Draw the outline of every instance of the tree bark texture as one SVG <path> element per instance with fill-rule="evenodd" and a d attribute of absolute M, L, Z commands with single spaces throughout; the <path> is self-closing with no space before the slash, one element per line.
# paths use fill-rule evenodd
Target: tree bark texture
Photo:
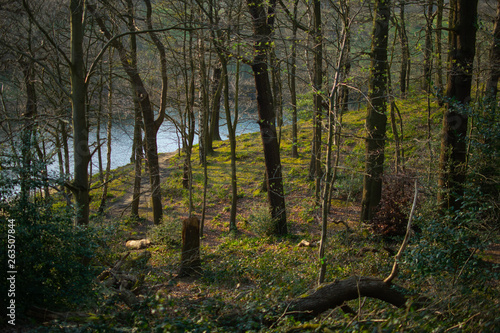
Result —
<path fill-rule="evenodd" d="M 107 155 L 106 157 L 107 163 L 105 175 L 103 183 L 104 183 L 102 192 L 101 196 L 101 200 L 98 211 L 100 215 L 104 214 L 104 210 L 106 206 L 107 199 L 108 185 L 108 181 L 110 176 L 111 164 L 111 153 L 112 133 L 113 95 L 113 53 L 111 50 L 109 53 L 109 66 L 108 89 L 108 103 L 107 108 L 108 112 L 107 129 Z"/>
<path fill-rule="evenodd" d="M 437 0 L 436 26 L 436 38 L 435 36 L 436 54 L 435 64 L 436 70 L 436 83 L 438 98 L 441 102 L 442 98 L 443 88 L 443 79 L 442 56 L 442 31 L 441 29 L 443 25 L 442 23 L 444 7 L 444 3 L 443 0 Z"/>
<path fill-rule="evenodd" d="M 34 62 L 19 60 L 23 75 L 26 91 L 26 107 L 23 115 L 24 121 L 24 127 L 22 131 L 21 153 L 22 161 L 22 167 L 20 171 L 20 192 L 21 200 L 23 204 L 22 207 L 25 207 L 30 195 L 30 186 L 29 181 L 32 171 L 32 151 L 33 137 L 35 134 L 35 120 L 37 113 L 37 97 L 35 85 L 35 81 Z"/>
<path fill-rule="evenodd" d="M 133 197 L 131 207 L 131 216 L 134 218 L 139 218 L 139 210 L 141 191 L 143 152 L 142 127 L 142 117 L 140 107 L 138 102 L 134 99 L 134 108 L 135 118 L 133 144 L 134 152 L 133 150 L 134 160 L 134 180 Z"/>
<path fill-rule="evenodd" d="M 270 46 L 274 20 L 276 1 L 270 1 L 268 6 L 264 6 L 264 1 L 260 0 L 247 0 L 248 9 L 252 17 L 255 42 L 254 45 L 255 54 L 252 65 L 257 93 L 257 101 L 260 129 L 263 146 L 267 176 L 268 192 L 268 198 L 270 206 L 271 216 L 276 222 L 276 228 L 275 232 L 278 236 L 287 234 L 287 230 L 285 202 L 279 144 L 278 143 L 275 123 L 276 119 L 275 110 L 273 104 L 272 88 L 270 82 L 268 70 L 267 57 Z"/>
<path fill-rule="evenodd" d="M 494 102 L 498 91 L 498 83 L 500 76 L 500 1 L 498 1 L 496 15 L 494 23 L 493 32 L 493 40 L 492 45 L 490 51 L 490 72 L 486 86 L 486 92 L 485 97 L 488 102 Z"/>
<path fill-rule="evenodd" d="M 296 84 L 296 79 L 297 47 L 297 32 L 298 28 L 296 23 L 293 21 L 292 33 L 292 37 L 291 56 L 289 68 L 289 77 L 290 95 L 292 110 L 292 158 L 299 158 L 298 147 L 298 124 L 297 126 L 298 118 Z M 298 0 L 295 0 L 294 2 L 293 17 L 295 21 L 298 16 Z"/>
<path fill-rule="evenodd" d="M 90 160 L 90 153 L 88 143 L 88 130 L 86 114 L 86 103 L 87 87 L 85 81 L 83 44 L 84 28 L 83 24 L 84 10 L 84 0 L 71 0 L 70 4 L 71 22 L 71 92 L 74 152 L 74 177 L 71 187 L 75 198 L 77 213 L 75 221 L 77 225 L 85 225 L 89 223 L 89 192 L 88 167 Z"/>
<path fill-rule="evenodd" d="M 208 144 L 208 152 L 213 154 L 213 150 L 212 141 L 220 141 L 221 139 L 219 128 L 220 113 L 220 109 L 222 90 L 222 85 L 223 83 L 221 79 L 222 71 L 221 64 L 213 68 L 212 86 L 212 94 L 213 98 L 211 103 L 210 124 L 210 134 Z"/>
<path fill-rule="evenodd" d="M 423 73 L 422 90 L 430 94 L 430 90 L 432 87 L 432 50 L 433 52 L 432 43 L 432 37 L 433 31 L 432 27 L 433 19 L 433 10 L 434 0 L 427 0 L 427 2 L 424 6 L 424 15 L 426 19 L 426 30 L 425 34 L 424 55 L 424 64 Z"/>
<path fill-rule="evenodd" d="M 319 199 L 320 193 L 320 184 L 322 176 L 321 160 L 322 142 L 322 98 L 321 93 L 323 72 L 322 68 L 323 56 L 323 49 L 322 45 L 323 41 L 322 34 L 321 11 L 321 5 L 319 0 L 314 0 L 313 3 L 314 21 L 313 50 L 314 54 L 313 75 L 313 87 L 314 91 L 313 102 L 314 105 L 313 126 L 312 151 L 310 165 L 310 170 L 309 174 L 310 178 L 315 180 L 315 195 L 317 199 Z"/>
<path fill-rule="evenodd" d="M 450 40 L 449 71 L 446 96 L 446 111 L 443 118 L 443 128 L 441 144 L 439 188 L 438 201 L 442 209 L 459 208 L 464 189 L 464 183 L 466 179 L 467 144 L 466 140 L 468 124 L 467 108 L 471 98 L 471 91 L 477 24 L 477 8 L 478 0 L 457 0 L 454 8 L 451 8 L 451 23 Z"/>
<path fill-rule="evenodd" d="M 365 174 L 363 181 L 362 205 L 361 210 L 361 220 L 366 221 L 371 220 L 375 209 L 379 203 L 381 198 L 384 155 L 385 138 L 387 119 L 386 113 L 387 91 L 387 52 L 390 10 L 389 0 L 376 0 L 374 24 L 372 36 L 372 56 L 369 87 L 369 96 L 370 104 L 367 109 L 366 127 L 367 135 L 365 142 L 366 148 Z"/>
<path fill-rule="evenodd" d="M 406 27 L 405 6 L 406 0 L 400 0 L 400 25 L 399 30 L 401 45 L 401 54 L 402 52 L 400 75 L 400 91 L 403 97 L 406 97 L 407 92 L 409 88 L 410 65 L 411 63 L 410 56 L 408 39 L 406 31 Z"/>
<path fill-rule="evenodd" d="M 130 81 L 131 85 L 134 109 L 134 130 L 132 154 L 134 162 L 134 181 L 133 196 L 131 206 L 131 217 L 138 219 L 139 217 L 139 209 L 141 190 L 142 171 L 143 153 L 142 126 L 142 117 L 140 104 L 135 94 L 137 89 L 133 81 Z M 130 55 L 131 65 L 135 68 L 137 68 L 137 46 L 136 35 L 132 34 L 130 37 Z M 135 31 L 134 7 L 132 0 L 127 0 L 128 22 L 128 27 L 129 31 Z"/>
<path fill-rule="evenodd" d="M 201 271 L 200 246 L 200 223 L 198 217 L 191 217 L 183 221 L 182 238 L 182 245 L 181 262 L 179 274 L 180 277 L 200 275 Z"/>
<path fill-rule="evenodd" d="M 236 219 L 238 195 L 237 186 L 236 152 L 236 148 L 237 142 L 235 133 L 238 120 L 238 111 L 239 75 L 239 63 L 237 64 L 236 73 L 235 101 L 235 108 L 234 119 L 232 119 L 229 101 L 229 80 L 227 59 L 226 56 L 220 53 L 219 56 L 222 66 L 222 75 L 224 82 L 224 105 L 228 134 L 230 145 L 231 171 L 231 202 L 230 219 L 229 223 L 230 227 L 230 231 L 237 231 L 237 223 Z"/>

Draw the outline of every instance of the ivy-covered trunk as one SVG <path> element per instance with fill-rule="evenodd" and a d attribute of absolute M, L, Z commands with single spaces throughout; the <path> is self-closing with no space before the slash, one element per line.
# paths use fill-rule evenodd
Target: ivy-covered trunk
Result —
<path fill-rule="evenodd" d="M 457 0 L 450 11 L 450 67 L 446 95 L 446 110 L 443 120 L 443 128 L 441 145 L 440 166 L 438 202 L 443 210 L 451 208 L 459 208 L 464 189 L 464 183 L 466 179 L 467 147 L 466 139 L 468 124 L 468 117 L 467 110 L 470 99 L 475 48 L 477 21 L 477 8 L 478 0 Z"/>

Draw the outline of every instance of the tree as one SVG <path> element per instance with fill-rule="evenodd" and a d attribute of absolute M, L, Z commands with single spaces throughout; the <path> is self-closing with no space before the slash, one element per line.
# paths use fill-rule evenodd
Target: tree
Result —
<path fill-rule="evenodd" d="M 432 36 L 433 30 L 432 26 L 433 20 L 433 12 L 434 0 L 427 0 L 427 2 L 424 6 L 424 14 L 426 21 L 425 39 L 424 50 L 424 65 L 422 86 L 422 90 L 429 94 L 431 90 L 432 86 L 432 50 Z"/>
<path fill-rule="evenodd" d="M 313 131 L 312 146 L 309 176 L 310 178 L 315 180 L 315 195 L 317 199 L 319 199 L 320 191 L 320 185 L 322 174 L 321 162 L 322 130 L 322 126 L 321 122 L 322 116 L 322 87 L 323 71 L 322 67 L 323 59 L 323 42 L 321 16 L 321 5 L 319 0 L 314 0 L 313 3 L 314 21 L 313 48 L 314 55 L 313 74 L 313 86 L 314 92 L 313 102 L 314 106 L 313 125 Z"/>
<path fill-rule="evenodd" d="M 363 180 L 363 186 L 361 214 L 361 221 L 369 221 L 373 216 L 374 210 L 379 203 L 381 198 L 384 157 L 385 136 L 387 119 L 386 112 L 387 86 L 387 51 L 390 13 L 389 0 L 377 0 L 375 3 L 375 13 L 372 36 L 371 59 L 369 90 L 369 98 L 370 102 L 367 109 L 366 128 L 367 130 L 365 142 L 366 149 L 365 158 L 365 172 Z"/>
<path fill-rule="evenodd" d="M 406 27 L 405 6 L 406 0 L 400 0 L 400 25 L 398 30 L 400 37 L 402 58 L 401 59 L 400 82 L 400 90 L 403 97 L 405 97 L 409 88 L 410 69 L 411 63 L 409 47 L 408 39 L 406 31 Z"/>
<path fill-rule="evenodd" d="M 71 0 L 70 4 L 71 40 L 71 57 L 70 61 L 71 79 L 71 94 L 72 110 L 73 132 L 74 156 L 74 179 L 70 186 L 75 198 L 77 210 L 76 223 L 82 225 L 89 224 L 89 192 L 88 167 L 90 160 L 90 153 L 88 143 L 88 128 L 86 114 L 86 104 L 87 86 L 85 80 L 83 47 L 84 27 L 83 21 L 84 17 L 84 0 Z"/>
<path fill-rule="evenodd" d="M 22 132 L 21 151 L 22 163 L 20 173 L 20 190 L 22 206 L 26 205 L 29 198 L 30 190 L 29 178 L 31 177 L 32 171 L 32 153 L 34 137 L 36 129 L 35 125 L 35 121 L 37 113 L 37 97 L 35 85 L 34 70 L 34 63 L 30 58 L 26 61 L 20 59 L 18 62 L 22 69 L 26 92 L 26 104 L 24 116 L 24 127 Z"/>
<path fill-rule="evenodd" d="M 494 104 L 497 95 L 498 89 L 498 83 L 500 76 L 500 0 L 499 0 L 497 6 L 497 10 L 494 23 L 493 32 L 493 40 L 492 45 L 490 50 L 489 61 L 491 66 L 485 90 L 485 95 L 487 103 L 491 104 L 491 107 L 495 107 Z"/>
<path fill-rule="evenodd" d="M 108 95 L 107 99 L 108 103 L 107 107 L 108 111 L 107 134 L 107 156 L 106 158 L 107 162 L 105 176 L 103 182 L 104 182 L 103 187 L 101 198 L 101 202 L 98 210 L 99 214 L 103 215 L 106 204 L 108 188 L 108 183 L 110 175 L 111 167 L 111 153 L 112 131 L 112 124 L 113 116 L 112 118 L 113 110 L 113 53 L 110 49 L 109 56 L 109 67 L 108 90 Z"/>
<path fill-rule="evenodd" d="M 464 190 L 464 183 L 466 179 L 467 147 L 466 139 L 468 124 L 468 108 L 471 98 L 471 89 L 477 25 L 477 8 L 478 0 L 457 0 L 450 9 L 450 38 L 449 71 L 446 94 L 446 112 L 444 113 L 441 145 L 439 184 L 438 202 L 443 210 L 451 208 L 459 209 Z"/>
<path fill-rule="evenodd" d="M 319 259 L 321 263 L 318 285 L 320 285 L 324 282 L 326 271 L 326 262 L 324 258 L 324 254 L 327 240 L 327 231 L 331 192 L 336 175 L 336 171 L 338 167 L 340 148 L 340 138 L 342 103 L 346 93 L 344 90 L 345 86 L 340 84 L 346 77 L 349 67 L 347 63 L 349 48 L 350 26 L 352 21 L 349 17 L 349 9 L 346 0 L 340 1 L 339 13 L 342 20 L 342 28 L 338 59 L 332 88 L 329 98 L 329 107 L 327 120 L 328 130 L 325 163 L 325 180 L 322 195 L 321 207 L 322 227 L 321 238 L 319 252 Z M 337 146 L 335 161 L 335 165 L 333 162 L 333 148 L 334 142 Z"/>
<path fill-rule="evenodd" d="M 443 0 L 437 0 L 436 23 L 436 36 L 435 40 L 436 58 L 436 84 L 437 90 L 439 95 L 441 95 L 443 90 L 443 79 L 442 56 L 442 22 L 443 16 L 444 4 Z M 438 97 L 441 101 L 442 96 Z"/>
<path fill-rule="evenodd" d="M 142 174 L 143 152 L 143 146 L 142 131 L 143 125 L 141 108 L 138 97 L 135 93 L 137 89 L 135 82 L 131 80 L 130 82 L 134 109 L 134 130 L 133 137 L 132 154 L 134 166 L 134 179 L 133 196 L 131 206 L 131 217 L 137 219 L 139 218 L 139 209 L 141 190 Z M 128 31 L 132 32 L 136 31 L 136 25 L 134 11 L 134 5 L 131 0 L 127 0 Z M 137 69 L 137 39 L 135 34 L 130 34 L 130 58 L 131 66 Z"/>
<path fill-rule="evenodd" d="M 272 89 L 269 78 L 267 59 L 270 46 L 272 42 L 272 35 L 275 16 L 276 0 L 271 0 L 267 6 L 263 0 L 247 0 L 247 4 L 252 20 L 254 36 L 254 55 L 252 66 L 257 94 L 257 101 L 260 131 L 263 144 L 265 162 L 265 166 L 267 177 L 268 198 L 270 206 L 271 216 L 275 220 L 276 226 L 275 232 L 278 236 L 287 234 L 286 212 L 279 144 L 278 143 L 275 123 L 276 119 L 273 103 Z"/>
<path fill-rule="evenodd" d="M 299 0 L 293 0 L 292 37 L 292 42 L 289 68 L 289 85 L 291 102 L 292 110 L 292 157 L 297 158 L 299 157 L 298 148 L 298 142 L 297 138 L 298 134 L 297 119 L 297 94 L 296 90 L 297 56 L 297 34 L 298 28 L 296 22 L 298 15 L 298 4 Z"/>
<path fill-rule="evenodd" d="M 152 26 L 152 22 L 151 18 L 152 12 L 151 4 L 149 0 L 144 0 L 147 9 L 146 18 L 146 22 L 149 36 L 157 49 L 160 57 L 162 85 L 161 92 L 161 100 L 158 117 L 155 119 L 153 108 L 149 94 L 138 70 L 130 60 L 129 53 L 121 41 L 113 36 L 109 30 L 103 17 L 97 11 L 95 7 L 89 4 L 88 8 L 95 18 L 97 23 L 103 32 L 105 37 L 109 42 L 118 52 L 122 66 L 135 88 L 135 94 L 138 99 L 141 108 L 145 134 L 146 148 L 146 156 L 149 168 L 149 172 L 152 195 L 151 195 L 153 211 L 153 220 L 155 224 L 159 224 L 162 218 L 161 187 L 157 148 L 157 133 L 165 117 L 166 99 L 167 88 L 166 59 L 165 50 L 163 44 L 157 36 Z"/>

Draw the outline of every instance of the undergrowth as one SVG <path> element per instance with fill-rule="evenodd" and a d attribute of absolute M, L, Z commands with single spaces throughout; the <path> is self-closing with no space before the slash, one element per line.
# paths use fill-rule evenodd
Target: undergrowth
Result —
<path fill-rule="evenodd" d="M 148 264 L 135 273 L 144 277 L 145 291 L 140 295 L 141 303 L 137 307 L 128 308 L 117 295 L 96 287 L 97 301 L 84 308 L 93 315 L 81 322 L 52 322 L 45 327 L 36 327 L 39 332 L 63 331 L 68 332 L 404 332 L 493 332 L 500 324 L 497 314 L 498 302 L 498 266 L 485 260 L 484 252 L 490 243 L 498 243 L 492 216 L 492 202 L 485 202 L 473 184 L 460 210 L 450 212 L 444 217 L 437 214 L 431 198 L 435 196 L 435 166 L 428 166 L 431 159 L 426 144 L 409 142 L 408 138 L 424 135 L 420 125 L 427 114 L 416 99 L 405 103 L 416 103 L 411 107 L 399 106 L 407 129 L 403 146 L 408 148 L 406 166 L 419 181 L 420 197 L 410 244 L 400 261 L 400 273 L 395 282 L 408 296 L 410 306 L 399 310 L 376 300 L 364 298 L 347 303 L 356 313 L 353 317 L 336 308 L 306 323 L 296 321 L 292 316 L 280 317 L 290 300 L 314 290 L 320 265 L 316 245 L 319 238 L 319 205 L 313 197 L 313 184 L 307 177 L 310 152 L 310 123 L 302 122 L 300 128 L 299 158 L 283 157 L 283 165 L 289 222 L 293 235 L 280 239 L 272 238 L 272 223 L 266 207 L 266 193 L 262 192 L 263 164 L 260 138 L 257 133 L 246 134 L 237 141 L 244 149 L 238 155 L 238 233 L 228 233 L 228 219 L 230 210 L 229 145 L 225 142 L 214 142 L 215 154 L 208 157 L 209 184 L 204 237 L 201 242 L 202 272 L 198 278 L 178 279 L 181 221 L 187 214 L 187 191 L 181 187 L 183 156 L 176 156 L 168 161 L 169 174 L 162 179 L 162 190 L 167 214 L 162 224 L 149 228 L 147 235 L 153 243 L 147 250 L 152 254 Z M 347 225 L 329 223 L 325 258 L 327 265 L 326 281 L 340 280 L 354 275 L 384 278 L 389 274 L 405 228 L 413 194 L 413 182 L 405 178 L 387 179 L 385 195 L 375 225 L 363 225 L 357 222 L 357 216 L 339 215 L 346 207 L 358 205 L 363 171 L 363 141 L 358 138 L 363 118 L 362 113 L 351 112 L 344 118 L 347 122 L 339 172 L 333 194 L 331 222 L 342 219 Z M 101 233 L 95 255 L 101 260 L 99 268 L 114 265 L 126 252 L 124 241 L 134 227 L 128 220 L 116 218 L 92 221 Z M 196 215 L 200 216 L 204 175 L 197 159 L 198 153 L 196 146 L 193 153 L 193 187 Z M 282 134 L 283 146 L 290 147 L 290 129 L 285 127 Z M 309 241 L 313 246 L 299 247 L 301 239 Z M 387 171 L 392 168 L 392 157 L 387 157 Z"/>

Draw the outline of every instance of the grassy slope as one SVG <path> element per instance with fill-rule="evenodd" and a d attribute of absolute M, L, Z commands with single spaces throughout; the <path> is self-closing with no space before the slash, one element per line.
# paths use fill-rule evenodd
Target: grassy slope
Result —
<path fill-rule="evenodd" d="M 161 327 L 166 331 L 242 331 L 263 329 L 258 321 L 267 310 L 314 287 L 316 283 L 319 262 L 316 249 L 297 247 L 299 240 L 318 241 L 320 228 L 317 208 L 312 197 L 312 185 L 307 179 L 310 127 L 308 122 L 300 124 L 299 143 L 300 159 L 291 159 L 291 143 L 289 129 L 285 129 L 282 136 L 282 157 L 289 223 L 292 236 L 281 240 L 260 236 L 258 231 L 266 227 L 266 194 L 261 191 L 264 164 L 259 133 L 247 134 L 238 137 L 237 162 L 239 202 L 237 222 L 240 233 L 235 235 L 227 233 L 229 226 L 230 189 L 229 142 L 219 142 L 215 144 L 216 153 L 210 158 L 208 167 L 209 181 L 205 236 L 202 242 L 203 275 L 197 279 L 179 280 L 175 278 L 179 262 L 180 220 L 186 216 L 187 192 L 181 186 L 183 157 L 177 155 L 164 160 L 162 184 L 165 217 L 164 226 L 150 232 L 151 237 L 166 236 L 174 242 L 158 244 L 148 249 L 153 254 L 144 282 L 153 289 L 145 296 L 148 305 L 137 311 L 131 311 L 112 298 L 99 311 L 102 316 L 100 321 L 104 326 L 135 327 L 142 331 L 148 331 L 155 327 Z M 357 274 L 385 278 L 393 264 L 386 251 L 364 251 L 368 249 L 397 248 L 397 243 L 387 243 L 371 235 L 369 229 L 357 222 L 362 165 L 364 148 L 360 138 L 363 134 L 364 111 L 345 114 L 344 141 L 340 172 L 334 195 L 331 220 L 347 221 L 353 230 L 348 231 L 341 225 L 330 223 L 329 228 L 329 240 L 326 259 L 328 263 L 327 282 Z M 395 309 L 374 300 L 353 301 L 351 307 L 359 311 L 356 318 L 347 317 L 338 309 L 319 318 L 308 326 L 299 326 L 290 319 L 284 319 L 271 330 L 286 331 L 295 326 L 300 331 L 330 329 L 336 331 L 353 331 L 379 329 L 399 331 L 404 329 L 428 331 L 440 327 L 446 330 L 464 321 L 474 332 L 483 321 L 490 322 L 495 314 L 488 310 L 495 297 L 480 294 L 486 298 L 471 302 L 470 295 L 454 292 L 450 294 L 452 286 L 427 280 L 422 283 L 403 267 L 403 275 L 408 279 L 395 282 L 411 290 L 422 292 L 433 301 L 422 310 L 414 311 Z M 429 152 L 426 143 L 426 102 L 417 98 L 398 102 L 405 128 L 405 147 L 408 169 L 422 179 L 428 179 Z M 120 218 L 124 205 L 120 200 L 130 189 L 133 167 L 127 166 L 115 171 L 120 176 L 111 185 L 110 193 L 111 202 L 109 221 L 120 221 L 120 238 L 144 231 L 145 221 L 139 223 Z M 203 176 L 195 148 L 193 155 L 194 203 L 197 216 L 201 213 Z M 433 158 L 437 158 L 438 134 L 441 113 L 434 104 L 432 123 L 434 127 L 432 138 Z M 389 140 L 387 150 L 387 164 L 389 170 L 392 163 L 393 143 Z M 124 239 L 119 240 L 113 251 L 124 251 Z M 150 217 L 147 207 L 143 207 L 144 217 Z M 113 205 L 121 205 L 121 210 L 113 209 Z M 431 172 L 437 166 L 431 163 Z M 393 136 L 389 127 L 389 139 Z"/>

